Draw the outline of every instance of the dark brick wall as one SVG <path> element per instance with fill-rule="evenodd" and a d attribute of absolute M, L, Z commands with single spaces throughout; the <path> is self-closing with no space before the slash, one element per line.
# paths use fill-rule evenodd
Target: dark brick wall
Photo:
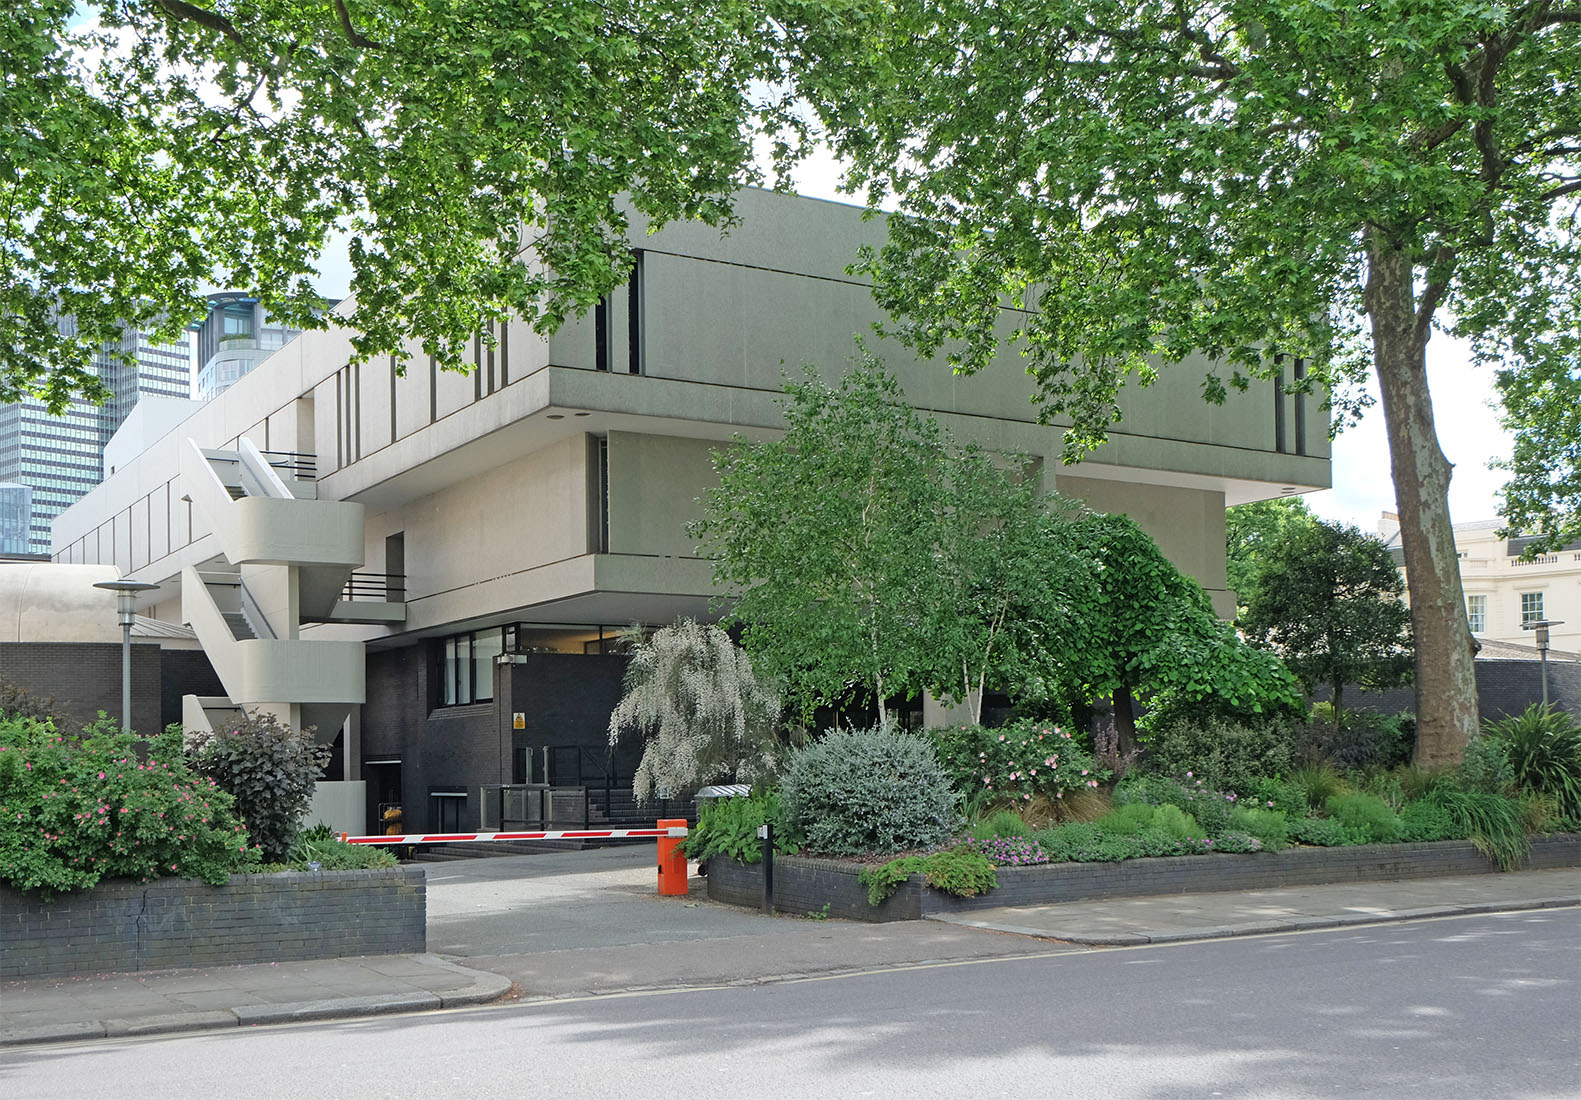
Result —
<path fill-rule="evenodd" d="M 161 651 L 160 674 L 161 700 L 161 724 L 166 725 L 182 722 L 182 697 L 189 694 L 204 697 L 223 697 L 227 693 L 203 650 L 166 649 Z"/>
<path fill-rule="evenodd" d="M 523 654 L 520 663 L 501 667 L 501 690 L 496 697 L 512 699 L 509 711 L 524 714 L 525 730 L 511 730 L 511 763 L 515 780 L 522 780 L 524 750 L 534 750 L 534 769 L 541 767 L 543 747 L 577 746 L 599 767 L 609 767 L 608 725 L 610 717 L 622 696 L 627 657 L 613 655 Z M 628 782 L 643 752 L 639 737 L 624 738 L 613 755 L 613 773 Z M 594 767 L 590 762 L 585 769 L 589 779 Z"/>
<path fill-rule="evenodd" d="M 958 898 L 924 887 L 916 875 L 880 908 L 869 907 L 856 865 L 782 856 L 775 863 L 774 908 L 780 913 L 803 914 L 829 906 L 828 915 L 870 921 L 914 919 L 932 913 L 1110 898 L 1260 889 L 1327 883 L 1375 881 L 1495 872 L 1495 867 L 1467 841 L 1293 849 L 1278 853 L 1139 859 L 1113 863 L 1064 864 L 997 869 L 998 888 L 977 898 Z M 761 898 L 761 868 L 718 859 L 708 861 L 708 894 L 711 899 L 756 908 Z M 1553 869 L 1581 866 L 1581 833 L 1534 838 L 1528 869 Z"/>
<path fill-rule="evenodd" d="M 925 893 L 922 912 L 945 912 L 1077 900 L 1262 889 L 1330 883 L 1377 881 L 1497 873 L 1495 866 L 1466 840 L 1427 843 L 1320 848 L 1295 848 L 1276 853 L 1140 859 L 1111 863 L 1067 864 L 1025 868 L 999 868 L 997 889 L 979 898 L 957 898 L 929 890 Z M 1529 869 L 1550 869 L 1581 865 L 1581 835 L 1535 838 Z"/>
<path fill-rule="evenodd" d="M 176 878 L 145 883 L 113 882 L 47 902 L 0 887 L 0 978 L 8 979 L 372 955 L 419 953 L 426 951 L 426 879 L 420 866 L 395 869 L 233 876 L 228 885 L 217 887 Z"/>
<path fill-rule="evenodd" d="M 92 643 L 0 642 L 0 683 L 16 684 L 34 695 L 55 698 L 57 724 L 74 730 L 95 719 L 100 710 L 119 720 L 121 707 L 121 644 L 117 642 Z M 162 715 L 161 652 L 157 644 L 134 641 L 132 645 L 132 728 L 148 736 L 163 729 Z"/>
<path fill-rule="evenodd" d="M 1523 712 L 1527 706 L 1542 701 L 1541 663 L 1536 661 L 1487 659 L 1475 661 L 1479 698 L 1479 711 L 1484 720 L 1495 720 Z M 1581 662 L 1549 662 L 1548 669 L 1550 702 L 1574 714 L 1581 714 Z M 1346 709 L 1368 707 L 1387 713 L 1416 710 L 1414 689 L 1409 687 L 1376 693 L 1366 693 L 1352 685 L 1345 689 L 1343 702 Z M 1316 700 L 1328 700 L 1330 693 L 1325 686 L 1313 693 Z"/>
<path fill-rule="evenodd" d="M 477 790 L 482 785 L 525 781 L 525 750 L 568 745 L 582 746 L 601 767 L 607 757 L 608 718 L 620 696 L 626 658 L 613 656 L 560 654 L 523 654 L 520 663 L 496 666 L 495 701 L 455 707 L 435 706 L 437 662 L 430 641 L 393 650 L 369 653 L 367 667 L 367 702 L 363 707 L 362 748 L 364 759 L 401 758 L 401 792 L 406 832 L 427 832 L 454 825 L 467 831 L 478 827 Z M 437 804 L 430 794 L 435 788 L 467 792 L 457 821 L 439 822 Z M 628 778 L 640 756 L 640 744 L 623 745 L 616 758 L 617 773 Z M 526 729 L 514 731 L 511 719 L 514 712 L 524 714 Z M 371 800 L 376 776 L 369 774 Z"/>
<path fill-rule="evenodd" d="M 883 922 L 921 919 L 923 891 L 921 876 L 913 875 L 877 908 L 869 904 L 867 888 L 858 882 L 858 869 L 849 863 L 783 856 L 774 861 L 774 911 L 793 914 L 824 913 L 831 917 L 871 922 Z M 743 865 L 725 857 L 708 861 L 707 892 L 711 900 L 755 908 L 761 906 L 762 864 Z"/>

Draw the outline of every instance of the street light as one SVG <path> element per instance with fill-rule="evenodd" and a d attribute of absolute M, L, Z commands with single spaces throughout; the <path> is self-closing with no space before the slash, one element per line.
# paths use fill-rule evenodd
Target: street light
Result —
<path fill-rule="evenodd" d="M 138 594 L 159 588 L 158 584 L 124 579 L 114 581 L 96 582 L 93 587 L 116 592 L 118 620 L 122 630 L 122 691 L 121 730 L 126 733 L 131 727 L 131 632 L 135 619 L 135 602 Z"/>
<path fill-rule="evenodd" d="M 1522 629 L 1535 631 L 1537 647 L 1539 651 L 1541 664 L 1542 703 L 1546 707 L 1549 702 L 1547 663 L 1547 655 L 1550 637 L 1548 628 L 1565 624 L 1562 620 L 1541 619 L 1522 623 Z"/>

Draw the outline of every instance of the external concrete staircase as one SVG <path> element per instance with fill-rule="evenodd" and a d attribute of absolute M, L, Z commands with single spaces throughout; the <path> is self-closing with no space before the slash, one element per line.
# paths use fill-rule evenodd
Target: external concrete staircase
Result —
<path fill-rule="evenodd" d="M 303 639 L 302 624 L 316 622 L 397 622 L 404 619 L 404 605 L 356 603 L 342 598 L 364 554 L 363 507 L 357 503 L 317 500 L 316 484 L 298 476 L 300 462 L 271 460 L 244 438 L 234 450 L 205 450 L 189 439 L 182 453 L 181 482 L 185 496 L 208 523 L 221 554 L 200 569 L 189 566 L 182 573 L 182 607 L 228 695 L 223 699 L 184 699 L 184 720 L 190 725 L 211 729 L 211 715 L 226 720 L 238 709 L 269 711 L 295 726 L 315 725 L 322 740 L 332 740 L 352 707 L 364 701 L 364 648 L 360 641 Z"/>

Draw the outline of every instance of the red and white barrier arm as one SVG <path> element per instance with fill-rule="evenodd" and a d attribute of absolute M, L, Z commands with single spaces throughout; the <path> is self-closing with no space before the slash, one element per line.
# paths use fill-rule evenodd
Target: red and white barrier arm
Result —
<path fill-rule="evenodd" d="M 389 844 L 402 845 L 572 839 L 673 838 L 683 838 L 689 834 L 686 827 L 668 827 L 664 828 L 538 831 L 526 832 L 483 832 L 471 833 L 350 836 L 342 833 L 341 841 L 353 844 Z"/>

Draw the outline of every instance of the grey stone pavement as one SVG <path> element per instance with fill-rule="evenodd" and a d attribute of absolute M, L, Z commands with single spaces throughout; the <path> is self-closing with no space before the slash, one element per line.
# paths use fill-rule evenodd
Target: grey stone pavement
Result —
<path fill-rule="evenodd" d="M 709 902 L 703 879 L 692 878 L 688 897 L 658 897 L 651 845 L 428 864 L 428 953 L 0 982 L 0 1046 L 152 1034 L 652 990 L 765 982 L 956 961 L 1013 957 L 1488 912 L 1581 905 L 1581 870 L 1558 870 L 987 909 L 936 920 L 883 924 L 773 916 Z"/>

